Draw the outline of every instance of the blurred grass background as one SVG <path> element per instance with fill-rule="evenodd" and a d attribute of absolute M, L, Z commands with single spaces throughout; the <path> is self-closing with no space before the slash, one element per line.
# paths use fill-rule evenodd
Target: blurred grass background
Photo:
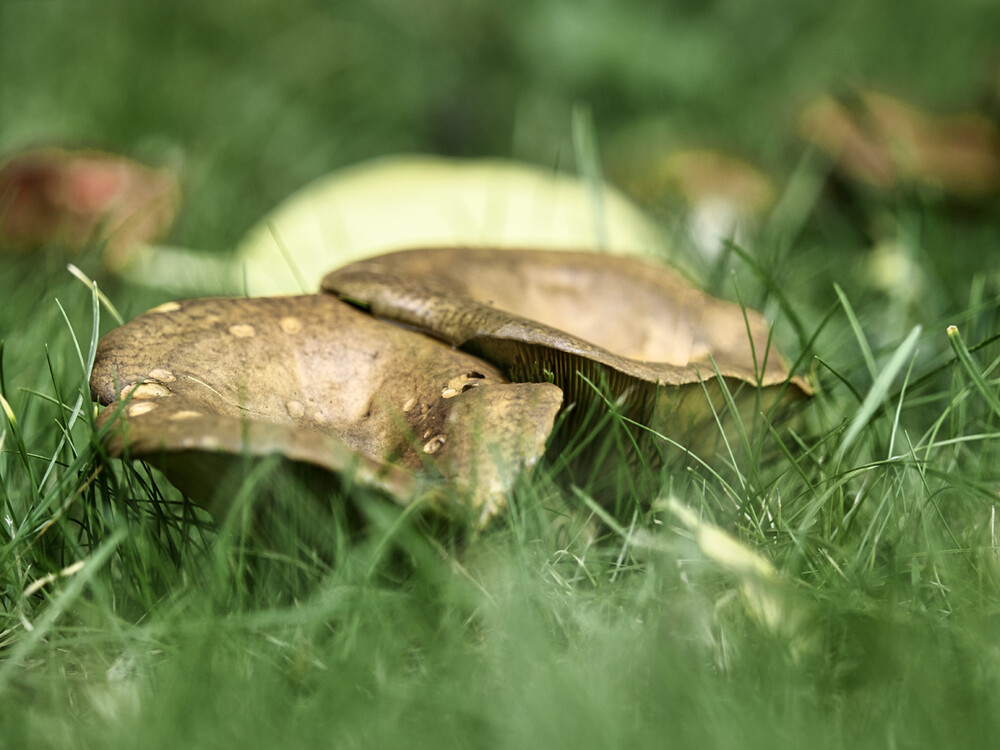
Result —
<path fill-rule="evenodd" d="M 783 348 L 805 358 L 823 386 L 786 458 L 766 465 L 740 452 L 720 471 L 744 482 L 727 485 L 711 472 L 692 466 L 662 479 L 664 495 L 677 496 L 770 559 L 783 576 L 773 601 L 794 635 L 769 626 L 741 596 L 741 579 L 713 561 L 662 507 L 617 520 L 592 543 L 580 518 L 559 516 L 567 493 L 541 472 L 515 495 L 513 511 L 493 531 L 465 546 L 374 508 L 371 533 L 339 553 L 339 563 L 275 553 L 250 565 L 239 528 L 214 529 L 193 515 L 179 528 L 157 515 L 181 499 L 154 474 L 104 465 L 85 418 L 71 428 L 69 447 L 56 447 L 83 375 L 58 298 L 85 352 L 91 318 L 90 290 L 68 275 L 61 249 L 0 257 L 1 390 L 12 406 L 19 430 L 6 421 L 0 466 L 4 506 L 0 576 L 0 747 L 340 746 L 531 747 L 992 747 L 1000 727 L 1000 577 L 995 536 L 998 415 L 952 359 L 943 326 L 956 322 L 970 346 L 997 335 L 997 202 L 963 208 L 909 194 L 862 192 L 804 197 L 793 219 L 752 238 L 747 259 L 704 270 L 702 282 L 732 299 L 734 271 L 745 301 L 777 318 Z M 321 174 L 370 157 L 401 152 L 510 157 L 573 171 L 572 111 L 589 106 L 605 173 L 624 187 L 636 157 L 691 145 L 722 148 L 762 166 L 783 188 L 793 174 L 824 174 L 795 133 L 797 113 L 817 95 L 874 86 L 939 111 L 1000 112 L 1000 6 L 994 0 L 849 2 L 541 0 L 534 2 L 248 0 L 0 0 L 0 155 L 45 145 L 98 147 L 178 169 L 186 199 L 171 244 L 222 251 L 289 193 Z M 850 450 L 838 455 L 838 439 L 875 379 L 833 284 L 839 283 L 882 368 L 914 325 L 924 326 L 909 390 L 876 414 Z M 129 318 L 163 299 L 107 277 L 94 256 L 79 259 Z M 895 242 L 923 285 L 898 277 L 887 287 L 872 276 L 871 251 L 878 242 Z M 31 582 L 95 555 L 99 562 L 23 596 Z M 832 306 L 832 321 L 812 345 L 797 339 L 785 314 L 791 309 L 811 335 Z M 995 393 L 996 343 L 973 353 Z M 53 456 L 58 469 L 41 489 L 31 483 Z M 83 509 L 38 533 L 65 503 Z M 649 209 L 669 224 L 669 205 Z"/>
<path fill-rule="evenodd" d="M 549 165 L 573 161 L 568 139 L 571 107 L 580 101 L 590 105 L 605 158 L 614 159 L 616 144 L 638 139 L 648 149 L 663 148 L 663 141 L 726 147 L 784 171 L 798 158 L 793 122 L 799 109 L 818 93 L 871 84 L 940 108 L 968 108 L 996 96 L 998 8 L 987 0 L 963 0 L 947 7 L 929 0 L 843 3 L 716 0 L 712 2 L 634 2 L 627 5 L 601 0 L 490 3 L 437 0 L 426 2 L 320 2 L 313 0 L 214 2 L 3 0 L 0 11 L 0 150 L 55 143 L 102 147 L 181 167 L 187 202 L 174 242 L 193 247 L 229 247 L 251 223 L 298 186 L 337 167 L 380 154 L 415 151 L 471 156 L 500 155 Z"/>

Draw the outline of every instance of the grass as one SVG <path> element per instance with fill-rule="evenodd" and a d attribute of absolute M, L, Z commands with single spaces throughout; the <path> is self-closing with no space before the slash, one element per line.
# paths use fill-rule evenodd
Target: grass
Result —
<path fill-rule="evenodd" d="M 796 106 L 814 92 L 863 80 L 956 109 L 983 100 L 995 75 L 997 12 L 989 3 L 908 3 L 904 35 L 888 5 L 717 3 L 707 10 L 640 2 L 625 11 L 604 2 L 516 4 L 508 9 L 444 2 L 409 8 L 368 2 L 320 9 L 315 3 L 69 3 L 0 2 L 0 149 L 47 141 L 93 143 L 181 166 L 188 201 L 172 243 L 208 248 L 228 246 L 276 201 L 313 176 L 370 155 L 411 149 L 571 163 L 573 106 L 593 117 L 593 142 L 576 146 L 603 158 L 579 166 L 617 179 L 618 157 L 644 132 L 733 148 L 779 174 L 785 193 L 764 227 L 710 262 L 690 247 L 663 206 L 651 206 L 675 238 L 676 258 L 716 293 L 768 312 L 780 345 L 819 386 L 794 420 L 755 420 L 702 462 L 662 439 L 663 463 L 613 477 L 619 500 L 610 511 L 590 498 L 597 478 L 565 470 L 558 455 L 516 486 L 509 511 L 484 533 L 445 527 L 372 496 L 317 498 L 276 462 L 219 482 L 238 510 L 218 526 L 151 469 L 106 458 L 85 382 L 97 335 L 117 325 L 90 287 L 68 272 L 61 248 L 1 259 L 0 288 L 0 747 L 359 746 L 512 747 L 987 747 L 1000 732 L 1000 548 L 996 539 L 1000 457 L 1000 276 L 985 257 L 1000 241 L 996 203 L 964 209 L 926 195 L 853 192 L 850 200 L 822 187 L 825 165 L 795 141 L 788 123 Z M 102 270 L 97 247 L 73 258 L 128 319 L 165 299 L 156 291 L 124 285 Z M 264 496 L 275 498 L 265 534 L 248 521 Z M 622 424 L 612 416 L 604 426 L 609 452 L 627 443 Z M 896 277 L 878 277 L 875 244 L 891 250 Z M 340 511 L 349 500 L 363 524 L 348 524 Z"/>

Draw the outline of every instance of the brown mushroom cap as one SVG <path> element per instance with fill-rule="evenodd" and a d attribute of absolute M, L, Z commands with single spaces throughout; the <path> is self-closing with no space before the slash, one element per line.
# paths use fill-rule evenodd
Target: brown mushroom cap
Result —
<path fill-rule="evenodd" d="M 94 151 L 74 151 L 52 148 L 25 152 L 14 156 L 0 166 L 0 248 L 31 249 L 49 243 L 59 243 L 77 251 L 89 242 L 106 242 L 106 261 L 113 266 L 136 245 L 156 239 L 172 224 L 180 202 L 180 190 L 176 177 L 167 169 L 154 169 L 117 155 Z"/>
<path fill-rule="evenodd" d="M 975 114 L 944 116 L 928 114 L 898 99 L 876 92 L 861 92 L 856 108 L 830 97 L 824 97 L 808 106 L 801 115 L 799 125 L 802 135 L 836 160 L 838 168 L 849 177 L 882 189 L 896 188 L 901 182 L 933 187 L 958 198 L 973 199 L 994 195 L 1000 191 L 1000 130 L 986 118 Z"/>
<path fill-rule="evenodd" d="M 691 208 L 708 203 L 718 203 L 728 205 L 736 216 L 751 216 L 763 214 L 771 208 L 776 200 L 776 189 L 771 179 L 757 167 L 737 157 L 721 151 L 695 148 L 684 148 L 671 151 L 647 164 L 643 173 L 632 178 L 631 187 L 654 200 L 662 200 L 664 193 L 676 193 Z"/>
<path fill-rule="evenodd" d="M 358 262 L 328 274 L 322 288 L 368 308 L 372 314 L 425 331 L 493 363 L 514 381 L 543 381 L 549 379 L 565 391 L 567 403 L 593 401 L 593 388 L 577 375 L 608 388 L 613 397 L 623 396 L 625 414 L 660 429 L 682 418 L 689 422 L 712 417 L 688 407 L 692 390 L 703 394 L 702 382 L 715 380 L 717 370 L 724 378 L 798 396 L 812 392 L 804 380 L 791 376 L 781 356 L 770 346 L 768 326 L 760 314 L 708 296 L 692 288 L 678 274 L 658 264 L 636 258 L 584 253 L 447 248 L 403 251 Z"/>
<path fill-rule="evenodd" d="M 329 295 L 262 298 L 215 298 L 166 303 L 113 331 L 101 340 L 91 380 L 93 398 L 108 406 L 99 418 L 102 424 L 120 414 L 125 426 L 110 443 L 111 454 L 142 458 L 162 467 L 171 479 L 198 500 L 208 502 L 212 487 L 197 487 L 192 450 L 216 460 L 220 455 L 279 454 L 335 472 L 353 470 L 357 481 L 380 488 L 403 501 L 411 500 L 417 471 L 426 468 L 461 484 L 471 506 L 484 520 L 496 510 L 513 471 L 532 464 L 541 453 L 562 399 L 558 388 L 544 384 L 511 384 L 494 367 L 423 335 L 379 321 Z"/>

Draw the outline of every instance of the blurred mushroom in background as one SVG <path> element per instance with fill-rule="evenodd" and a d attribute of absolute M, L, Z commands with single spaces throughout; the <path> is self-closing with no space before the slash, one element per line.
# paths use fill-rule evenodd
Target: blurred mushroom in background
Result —
<path fill-rule="evenodd" d="M 176 177 L 169 169 L 155 169 L 118 155 L 96 151 L 48 148 L 28 151 L 12 156 L 0 166 L 0 249 L 31 250 L 47 245 L 60 245 L 76 252 L 89 245 L 103 245 L 105 263 L 112 268 L 120 266 L 134 248 L 159 239 L 172 225 L 180 203 L 180 188 Z"/>
<path fill-rule="evenodd" d="M 728 240 L 744 244 L 777 201 L 778 191 L 771 177 L 754 164 L 724 150 L 680 145 L 689 139 L 654 123 L 623 134 L 617 142 L 612 142 L 608 153 L 609 171 L 628 194 L 680 232 L 680 236 L 708 261 L 717 258 Z"/>
<path fill-rule="evenodd" d="M 838 174 L 880 190 L 913 188 L 966 202 L 986 201 L 1000 193 L 1000 132 L 990 119 L 977 113 L 942 115 L 931 114 L 897 98 L 875 91 L 865 91 L 847 100 L 825 95 L 805 108 L 798 121 L 801 136 L 828 155 Z"/>
<path fill-rule="evenodd" d="M 747 162 L 719 151 L 700 149 L 681 149 L 668 154 L 661 164 L 657 174 L 664 185 L 682 199 L 685 209 L 685 224 L 689 238 L 706 257 L 713 258 L 719 254 L 726 240 L 743 244 L 748 233 L 775 204 L 777 193 L 774 183 L 764 172 Z"/>

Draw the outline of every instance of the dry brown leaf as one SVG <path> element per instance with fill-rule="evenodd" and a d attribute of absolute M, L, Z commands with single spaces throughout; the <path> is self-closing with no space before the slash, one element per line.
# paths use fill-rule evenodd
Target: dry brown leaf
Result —
<path fill-rule="evenodd" d="M 770 346 L 768 325 L 760 314 L 703 294 L 670 269 L 642 259 L 586 253 L 468 249 L 413 249 L 369 259 L 332 272 L 323 280 L 323 289 L 368 308 L 372 314 L 423 330 L 495 364 L 513 381 L 552 381 L 566 392 L 566 404 L 577 403 L 576 415 L 585 414 L 598 396 L 583 378 L 608 388 L 612 399 L 620 399 L 624 414 L 699 449 L 703 446 L 700 429 L 715 418 L 704 397 L 707 390 L 717 410 L 725 408 L 714 368 L 724 377 L 731 392 L 743 382 L 764 387 L 759 404 L 749 388 L 737 402 L 742 409 L 767 408 L 776 398 L 810 394 L 807 382 L 790 374 L 781 356 Z"/>
<path fill-rule="evenodd" d="M 831 97 L 824 97 L 807 107 L 800 119 L 800 130 L 803 136 L 835 159 L 839 169 L 852 179 L 863 181 L 883 190 L 908 183 L 931 187 L 961 199 L 974 199 L 994 195 L 1000 190 L 1000 132 L 994 124 L 984 117 L 974 114 L 943 116 L 928 114 L 898 99 L 875 92 L 863 92 L 859 97 L 858 106 L 853 108 Z"/>
<path fill-rule="evenodd" d="M 173 222 L 180 200 L 180 191 L 176 178 L 168 170 L 151 168 L 120 156 L 94 151 L 71 151 L 53 148 L 26 152 L 15 156 L 0 166 L 0 248 L 30 249 L 56 242 L 77 251 L 88 243 L 106 242 L 106 261 L 113 266 L 131 247 L 159 238 Z"/>
<path fill-rule="evenodd" d="M 490 365 L 423 335 L 375 319 L 327 294 L 292 297 L 216 298 L 167 303 L 110 332 L 100 342 L 91 380 L 93 398 L 106 406 L 100 423 L 120 415 L 127 424 L 111 438 L 111 454 L 141 458 L 161 467 L 167 476 L 196 500 L 209 501 L 220 460 L 228 456 L 279 454 L 335 472 L 354 472 L 355 481 L 381 489 L 403 502 L 413 499 L 417 474 L 440 474 L 458 484 L 472 511 L 482 522 L 495 513 L 514 474 L 540 457 L 562 399 L 558 388 L 545 384 L 512 384 Z"/>

